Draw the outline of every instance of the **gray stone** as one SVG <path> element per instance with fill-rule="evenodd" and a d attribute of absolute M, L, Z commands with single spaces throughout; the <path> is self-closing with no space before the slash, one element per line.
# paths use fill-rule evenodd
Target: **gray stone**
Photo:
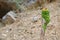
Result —
<path fill-rule="evenodd" d="M 15 20 L 16 22 L 16 17 L 17 15 L 12 11 L 8 12 L 4 17 L 3 15 L 2 22 L 6 24 L 10 24 L 14 22 Z"/>
<path fill-rule="evenodd" d="M 33 18 L 33 22 L 37 22 L 39 18 L 36 16 L 34 17 Z"/>

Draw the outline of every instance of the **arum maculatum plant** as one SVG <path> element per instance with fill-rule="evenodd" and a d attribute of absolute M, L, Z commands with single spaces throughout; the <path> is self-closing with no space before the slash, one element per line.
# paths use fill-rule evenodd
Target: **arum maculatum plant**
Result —
<path fill-rule="evenodd" d="M 50 21 L 50 19 L 49 10 L 47 8 L 43 8 L 42 11 L 42 18 L 44 19 L 45 23 L 44 22 L 42 26 L 45 33 L 47 26 Z"/>

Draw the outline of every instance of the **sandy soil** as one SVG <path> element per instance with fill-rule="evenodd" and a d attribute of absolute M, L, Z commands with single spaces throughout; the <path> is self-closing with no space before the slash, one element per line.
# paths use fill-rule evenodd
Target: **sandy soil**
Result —
<path fill-rule="evenodd" d="M 0 28 L 0 40 L 40 40 L 41 34 L 40 36 L 42 23 L 41 20 L 41 10 L 37 9 L 39 10 L 34 10 L 28 11 L 21 13 L 17 13 L 19 14 L 17 20 L 17 21 L 10 25 L 6 25 L 5 27 Z M 45 34 L 45 38 L 43 39 L 48 40 L 60 40 L 60 30 L 59 32 L 60 28 L 60 13 L 59 15 L 60 11 L 60 5 L 58 3 L 54 3 L 52 4 L 48 4 L 44 7 L 47 7 L 50 11 L 50 15 L 51 19 L 50 23 L 49 23 Z M 37 21 L 35 22 L 33 21 L 36 21 L 32 18 L 37 17 Z M 57 4 L 58 4 L 58 5 L 57 6 Z"/>

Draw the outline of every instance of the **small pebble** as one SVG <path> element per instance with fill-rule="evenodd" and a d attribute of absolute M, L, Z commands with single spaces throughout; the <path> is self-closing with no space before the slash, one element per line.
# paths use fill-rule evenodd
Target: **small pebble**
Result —
<path fill-rule="evenodd" d="M 6 37 L 7 35 L 6 34 L 2 34 L 2 36 Z"/>
<path fill-rule="evenodd" d="M 36 16 L 34 17 L 33 18 L 33 22 L 37 22 L 38 21 L 38 17 Z"/>

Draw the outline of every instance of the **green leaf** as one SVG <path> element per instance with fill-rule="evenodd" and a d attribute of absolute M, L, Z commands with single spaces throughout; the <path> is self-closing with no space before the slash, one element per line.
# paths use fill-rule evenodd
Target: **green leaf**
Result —
<path fill-rule="evenodd" d="M 43 27 L 45 33 L 47 25 L 45 24 L 41 27 Z"/>

